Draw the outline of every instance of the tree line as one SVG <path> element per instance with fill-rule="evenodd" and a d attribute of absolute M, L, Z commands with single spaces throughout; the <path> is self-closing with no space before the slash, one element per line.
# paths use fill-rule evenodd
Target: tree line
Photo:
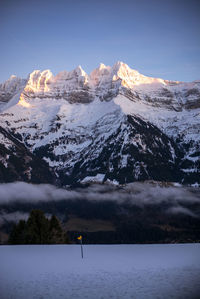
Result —
<path fill-rule="evenodd" d="M 16 224 L 10 234 L 9 241 L 10 244 L 68 244 L 69 240 L 68 236 L 62 227 L 59 221 L 55 215 L 52 215 L 50 219 L 47 218 L 44 213 L 40 210 L 32 210 L 27 221 L 21 220 Z"/>

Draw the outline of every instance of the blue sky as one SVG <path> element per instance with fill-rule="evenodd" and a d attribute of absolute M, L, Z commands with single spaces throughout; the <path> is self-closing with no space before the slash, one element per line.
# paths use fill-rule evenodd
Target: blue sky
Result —
<path fill-rule="evenodd" d="M 128 64 L 131 68 L 136 69 L 146 75 L 167 79 L 185 81 L 191 81 L 200 78 L 200 0 L 123 0 L 97 0 L 33 0 L 0 0 L 0 34 L 1 38 L 0 55 L 0 83 L 13 74 L 26 78 L 28 74 L 35 69 L 50 69 L 55 74 L 62 70 L 71 70 L 80 64 L 87 73 L 98 66 L 100 62 L 111 65 L 120 60 Z"/>

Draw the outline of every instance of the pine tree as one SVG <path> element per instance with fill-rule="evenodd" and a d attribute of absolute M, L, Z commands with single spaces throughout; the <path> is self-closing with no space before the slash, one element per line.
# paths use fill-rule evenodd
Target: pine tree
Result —
<path fill-rule="evenodd" d="M 57 216 L 53 215 L 52 216 L 50 220 L 50 243 L 54 244 L 58 244 L 69 243 L 69 242 L 66 237 L 64 232 L 59 221 L 56 217 Z"/>
<path fill-rule="evenodd" d="M 20 220 L 18 224 L 17 225 L 15 224 L 13 229 L 10 235 L 9 242 L 11 244 L 25 244 L 26 242 L 26 222 L 24 220 Z"/>
<path fill-rule="evenodd" d="M 49 242 L 49 222 L 47 218 L 45 217 L 44 213 L 40 210 L 32 210 L 28 220 L 27 223 L 27 228 L 26 243 L 31 244 L 48 244 Z"/>
<path fill-rule="evenodd" d="M 11 244 L 68 244 L 69 240 L 67 235 L 64 231 L 59 221 L 54 214 L 49 221 L 41 210 L 32 210 L 28 219 L 27 222 L 21 219 L 18 224 L 13 226 L 14 227 L 10 235 L 9 242 Z"/>

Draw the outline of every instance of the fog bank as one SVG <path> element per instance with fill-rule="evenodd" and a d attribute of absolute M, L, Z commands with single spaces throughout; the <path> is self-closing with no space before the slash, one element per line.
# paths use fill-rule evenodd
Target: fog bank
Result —
<path fill-rule="evenodd" d="M 183 205 L 200 204 L 200 190 L 197 188 L 188 188 L 180 186 L 179 187 L 169 186 L 163 186 L 160 184 L 145 183 L 135 182 L 124 186 L 106 185 L 108 184 L 100 185 L 96 184 L 83 188 L 77 188 L 72 190 L 68 189 L 57 188 L 56 186 L 45 184 L 35 185 L 22 182 L 16 182 L 14 183 L 0 184 L 0 206 L 15 203 L 30 203 L 45 202 L 65 200 L 76 200 L 103 201 L 114 201 L 118 204 L 127 203 L 125 204 L 136 205 L 142 207 L 145 205 L 169 204 L 170 208 L 168 206 L 168 212 L 175 214 L 179 213 L 196 217 L 196 215 L 186 207 L 181 206 Z"/>

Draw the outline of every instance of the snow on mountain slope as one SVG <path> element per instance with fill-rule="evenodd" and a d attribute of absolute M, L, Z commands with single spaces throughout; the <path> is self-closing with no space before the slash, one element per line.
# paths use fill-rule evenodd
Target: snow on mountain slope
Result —
<path fill-rule="evenodd" d="M 11 182 L 16 180 L 29 182 L 36 183 L 47 183 L 47 182 L 51 183 L 55 183 L 55 178 L 53 174 L 46 163 L 41 159 L 31 153 L 17 137 L 19 137 L 1 127 L 0 128 L 0 183 L 7 182 Z"/>
<path fill-rule="evenodd" d="M 138 115 L 145 119 L 149 121 L 158 127 L 168 135 L 172 137 L 178 137 L 179 135 L 183 138 L 185 142 L 189 142 L 191 140 L 195 141 L 200 142 L 200 129 L 199 125 L 200 121 L 200 108 L 193 109 L 189 110 L 183 109 L 180 111 L 166 109 L 166 107 L 161 105 L 156 107 L 157 106 L 148 105 L 144 102 L 136 101 L 133 104 L 128 98 L 123 95 L 118 95 L 113 101 L 120 106 L 122 110 L 125 114 Z"/>
<path fill-rule="evenodd" d="M 84 72 L 80 66 L 70 72 L 64 71 L 55 76 L 48 70 L 42 72 L 37 70 L 31 73 L 27 81 L 13 86 L 24 86 L 22 92 L 16 95 L 19 88 L 15 87 L 12 91 L 15 95 L 8 103 L 0 115 L 0 120 L 3 127 L 20 135 L 25 145 L 39 157 L 44 159 L 55 171 L 63 184 L 70 184 L 81 181 L 86 177 L 104 175 L 105 179 L 116 180 L 122 183 L 136 180 L 157 179 L 194 183 L 198 182 L 200 142 L 200 128 L 199 124 L 200 108 L 200 82 L 185 83 L 147 77 L 132 69 L 122 62 L 118 62 L 112 67 L 106 66 L 102 64 L 89 75 Z"/>
<path fill-rule="evenodd" d="M 0 111 L 8 108 L 13 105 L 17 104 L 18 100 L 19 102 L 19 97 L 25 86 L 27 80 L 19 78 L 13 75 L 8 79 L 8 80 L 1 84 L 0 85 Z"/>

